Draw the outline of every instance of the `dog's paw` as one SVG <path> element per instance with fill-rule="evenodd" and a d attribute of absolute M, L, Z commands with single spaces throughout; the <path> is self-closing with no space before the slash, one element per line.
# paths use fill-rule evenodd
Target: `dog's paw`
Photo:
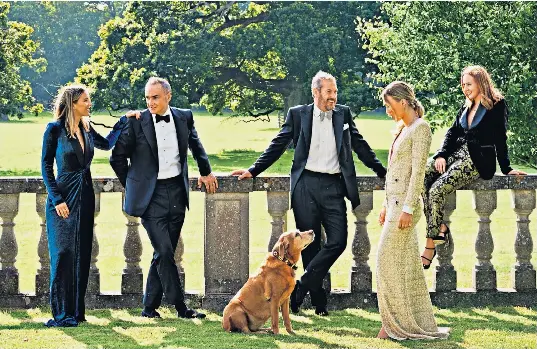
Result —
<path fill-rule="evenodd" d="M 296 335 L 296 333 L 291 329 L 287 329 L 287 333 L 291 335 Z"/>

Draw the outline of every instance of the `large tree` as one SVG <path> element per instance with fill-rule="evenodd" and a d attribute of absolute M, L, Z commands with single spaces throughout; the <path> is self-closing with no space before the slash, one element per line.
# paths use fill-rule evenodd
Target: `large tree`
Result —
<path fill-rule="evenodd" d="M 366 47 L 371 52 L 370 61 L 378 66 L 379 72 L 371 75 L 381 85 L 397 79 L 410 81 L 416 88 L 426 105 L 427 117 L 433 126 L 447 125 L 452 122 L 457 110 L 464 100 L 460 87 L 460 73 L 465 66 L 478 64 L 487 68 L 496 84 L 504 94 L 510 109 L 509 130 L 510 153 L 517 161 L 537 167 L 537 3 L 533 2 L 419 2 L 397 3 L 390 2 L 382 4 L 382 11 L 388 20 L 364 20 L 359 23 L 358 29 L 367 41 Z"/>
<path fill-rule="evenodd" d="M 33 29 L 29 26 L 25 24 L 12 21 L 8 21 L 9 4 L 5 2 L 0 2 L 0 120 L 7 120 L 9 116 L 22 116 L 24 109 L 30 109 L 34 104 L 30 83 L 22 78 L 20 74 L 20 68 L 26 66 L 36 70 L 44 69 L 45 59 L 33 57 L 39 45 L 30 39 Z"/>
<path fill-rule="evenodd" d="M 360 36 L 354 31 L 356 16 L 372 17 L 380 6 L 375 3 L 341 2 L 230 2 L 134 2 L 129 4 L 123 15 L 110 21 L 100 30 L 101 44 L 87 64 L 78 70 L 78 80 L 95 88 L 94 100 L 98 106 L 112 109 L 144 106 L 143 87 L 147 77 L 157 75 L 169 79 L 174 89 L 172 104 L 185 106 L 198 103 L 204 105 L 214 114 L 227 107 L 242 115 L 259 115 L 311 100 L 310 83 L 312 76 L 320 69 L 333 73 L 338 79 L 341 101 L 349 104 L 357 111 L 376 105 L 377 101 L 364 79 L 373 66 L 364 63 L 365 51 L 361 48 Z"/>
<path fill-rule="evenodd" d="M 21 75 L 31 83 L 34 97 L 39 101 L 48 104 L 55 95 L 59 87 L 75 79 L 77 68 L 87 61 L 96 48 L 99 42 L 98 30 L 101 25 L 118 14 L 120 10 L 124 7 L 124 3 L 107 1 L 91 2 L 21 1 L 12 4 L 9 15 L 9 19 L 30 25 L 34 29 L 31 38 L 40 44 L 39 52 L 47 61 L 46 71 L 37 72 L 30 69 L 21 69 Z"/>

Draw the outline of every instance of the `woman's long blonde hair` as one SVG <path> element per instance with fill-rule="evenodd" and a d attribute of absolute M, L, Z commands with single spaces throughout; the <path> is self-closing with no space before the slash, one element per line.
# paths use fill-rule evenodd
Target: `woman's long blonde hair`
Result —
<path fill-rule="evenodd" d="M 387 96 L 391 97 L 398 102 L 402 100 L 406 100 L 408 104 L 416 113 L 419 118 L 423 117 L 425 111 L 423 106 L 421 102 L 416 98 L 414 90 L 412 86 L 405 82 L 401 81 L 394 81 L 385 87 L 381 94 L 381 98 L 387 103 Z M 404 125 L 402 121 L 399 121 L 396 130 L 396 135 L 403 129 Z"/>
<path fill-rule="evenodd" d="M 90 94 L 88 88 L 83 85 L 77 85 L 73 84 L 62 87 L 59 91 L 55 100 L 53 114 L 55 120 L 65 120 L 65 126 L 68 134 L 74 138 L 79 125 L 75 123 L 75 117 L 73 108 L 73 104 L 76 103 L 84 92 Z M 89 125 L 87 121 L 80 119 L 87 132 L 89 129 Z"/>
<path fill-rule="evenodd" d="M 482 96 L 481 100 L 481 104 L 488 110 L 492 109 L 495 103 L 503 99 L 504 98 L 500 91 L 495 87 L 493 82 L 488 71 L 484 67 L 477 65 L 468 66 L 462 70 L 460 81 L 461 87 L 463 90 L 463 79 L 464 75 L 468 75 L 473 77 L 480 90 Z M 466 98 L 466 105 L 470 108 L 472 104 L 472 101 Z"/>

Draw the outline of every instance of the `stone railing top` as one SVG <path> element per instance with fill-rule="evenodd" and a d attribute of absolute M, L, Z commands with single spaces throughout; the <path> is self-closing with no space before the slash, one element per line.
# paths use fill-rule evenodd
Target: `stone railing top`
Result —
<path fill-rule="evenodd" d="M 290 186 L 290 180 L 289 176 L 261 176 L 253 179 L 249 179 L 238 181 L 236 177 L 224 176 L 217 176 L 219 186 L 218 193 L 228 193 L 260 191 L 288 191 Z M 515 189 L 519 190 L 528 189 L 537 189 L 537 175 L 518 176 L 512 176 L 496 175 L 490 180 L 479 180 L 461 189 L 466 190 L 496 190 Z M 46 189 L 43 182 L 42 178 L 38 176 L 24 177 L 0 177 L 0 194 L 29 193 L 46 193 Z M 95 192 L 122 192 L 123 188 L 116 177 L 94 177 L 93 181 Z M 374 176 L 358 176 L 356 179 L 360 191 L 384 190 L 384 180 Z M 197 187 L 197 178 L 190 178 L 189 182 L 191 190 L 198 191 Z"/>

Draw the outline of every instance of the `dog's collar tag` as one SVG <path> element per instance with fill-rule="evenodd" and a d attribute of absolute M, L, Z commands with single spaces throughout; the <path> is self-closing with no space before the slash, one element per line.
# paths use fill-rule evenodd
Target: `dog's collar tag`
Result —
<path fill-rule="evenodd" d="M 273 251 L 272 253 L 274 257 L 275 257 L 279 260 L 285 263 L 289 266 L 294 270 L 296 270 L 299 268 L 295 265 L 297 264 L 294 264 L 285 257 L 282 258 L 277 251 Z"/>

